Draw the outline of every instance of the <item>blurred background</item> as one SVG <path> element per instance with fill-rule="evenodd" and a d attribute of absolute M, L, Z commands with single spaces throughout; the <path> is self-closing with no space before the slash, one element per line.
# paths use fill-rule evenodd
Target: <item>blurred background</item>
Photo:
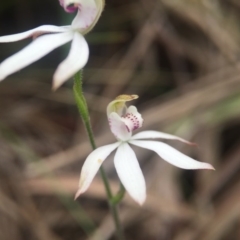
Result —
<path fill-rule="evenodd" d="M 135 103 L 145 120 L 142 130 L 150 129 L 175 134 L 198 144 L 198 148 L 171 141 L 167 142 L 187 155 L 202 161 L 211 163 L 217 171 L 185 171 L 174 167 L 165 162 L 152 152 L 134 148 L 146 178 L 148 198 L 141 208 L 126 195 L 120 207 L 120 214 L 127 239 L 147 240 L 240 240 L 240 75 L 240 0 L 106 0 L 106 7 L 96 27 L 86 37 L 90 46 L 90 59 L 84 70 L 84 82 L 83 89 L 89 105 L 93 128 L 98 146 L 113 142 L 114 138 L 109 130 L 105 112 L 107 104 L 119 94 L 137 94 L 141 97 Z M 9 77 L 0 84 L 0 240 L 99 240 L 114 239 L 114 227 L 109 212 L 103 185 L 99 175 L 95 178 L 89 190 L 76 201 L 73 200 L 78 184 L 81 167 L 91 149 L 74 101 L 72 90 L 72 79 L 55 92 L 51 91 L 52 77 L 55 69 L 68 53 L 69 44 L 54 51 L 39 61 Z M 0 2 L 0 35 L 18 33 L 45 24 L 66 25 L 71 23 L 75 14 L 66 14 L 60 6 L 57 0 L 9 0 Z M 31 38 L 20 42 L 0 44 L 0 62 L 28 44 Z M 104 164 L 114 191 L 118 190 L 119 183 L 113 164 L 111 155 Z"/>

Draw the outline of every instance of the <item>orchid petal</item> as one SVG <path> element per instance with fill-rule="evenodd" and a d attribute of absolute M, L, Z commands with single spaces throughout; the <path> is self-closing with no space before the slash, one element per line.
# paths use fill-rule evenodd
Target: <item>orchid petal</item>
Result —
<path fill-rule="evenodd" d="M 132 132 L 130 131 L 129 131 L 121 117 L 117 114 L 118 113 L 113 112 L 109 115 L 108 119 L 109 121 L 110 128 L 112 132 L 115 136 L 116 138 L 121 140 L 124 141 L 128 140 L 131 136 Z"/>
<path fill-rule="evenodd" d="M 80 3 L 79 10 L 77 14 L 72 23 L 72 27 L 75 29 L 86 29 L 90 27 L 92 25 L 96 18 L 98 13 L 98 10 L 100 10 L 96 4 L 95 0 L 81 0 Z"/>
<path fill-rule="evenodd" d="M 62 33 L 52 34 L 41 36 L 35 40 L 22 50 L 3 61 L 0 66 L 0 80 L 2 80 L 8 76 L 9 75 L 25 67 L 41 58 L 56 48 L 70 41 L 73 37 L 73 33 L 69 32 L 65 32 L 67 33 Z"/>
<path fill-rule="evenodd" d="M 89 50 L 88 45 L 86 41 L 82 35 L 77 32 L 73 34 L 75 35 L 74 36 L 73 40 L 69 54 L 65 60 L 59 65 L 54 75 L 53 80 L 53 89 L 56 89 L 77 72 L 84 67 L 87 62 L 89 54 Z"/>
<path fill-rule="evenodd" d="M 26 31 L 21 33 L 4 36 L 0 37 L 0 41 L 1 43 L 8 42 L 13 42 L 21 40 L 32 36 L 35 37 L 45 33 L 53 33 L 64 32 L 68 30 L 69 26 L 63 27 L 65 26 L 61 27 L 52 25 L 42 25 L 44 26 L 40 26 L 31 30 Z"/>
<path fill-rule="evenodd" d="M 144 131 L 140 132 L 133 136 L 132 137 L 131 139 L 135 140 L 140 139 L 158 138 L 174 140 L 178 140 L 185 143 L 192 145 L 196 145 L 195 144 L 188 141 L 182 138 L 169 134 L 157 131 Z"/>
<path fill-rule="evenodd" d="M 131 147 L 127 143 L 123 143 L 123 144 L 119 146 L 115 155 L 114 160 L 115 167 L 120 180 L 125 188 L 133 199 L 141 205 L 143 204 L 146 198 L 146 186 L 144 177 L 135 154 Z"/>
<path fill-rule="evenodd" d="M 166 144 L 161 142 L 151 141 L 146 141 L 132 140 L 128 143 L 130 143 L 139 147 L 145 148 L 154 151 L 163 159 L 171 164 L 184 169 L 209 169 L 214 170 L 213 166 L 207 163 L 197 161 L 187 156 L 170 146 Z"/>
<path fill-rule="evenodd" d="M 75 196 L 75 199 L 81 194 L 87 190 L 92 181 L 100 167 L 104 160 L 108 157 L 110 153 L 116 149 L 119 145 L 120 144 L 118 141 L 117 143 L 111 144 L 104 146 L 100 147 L 95 150 L 88 156 L 83 165 L 81 172 L 79 184 L 79 188 Z"/>

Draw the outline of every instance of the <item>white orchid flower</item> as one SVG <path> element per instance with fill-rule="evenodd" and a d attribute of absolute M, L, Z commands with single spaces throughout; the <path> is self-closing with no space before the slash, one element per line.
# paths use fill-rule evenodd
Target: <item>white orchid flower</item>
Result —
<path fill-rule="evenodd" d="M 103 9 L 104 1 L 102 0 L 60 0 L 60 2 L 66 11 L 71 12 L 77 8 L 78 12 L 71 25 L 65 26 L 44 25 L 25 32 L 0 37 L 0 43 L 13 42 L 21 40 L 29 37 L 33 37 L 34 41 L 20 51 L 3 61 L 0 65 L 0 81 L 4 79 L 9 75 L 21 69 L 38 60 L 56 48 L 68 42 L 72 41 L 70 51 L 66 59 L 62 62 L 60 64 L 54 74 L 53 79 L 53 89 L 57 88 L 76 73 L 78 71 L 84 67 L 88 60 L 89 54 L 89 50 L 88 45 L 83 35 L 90 31 L 96 23 Z"/>
<path fill-rule="evenodd" d="M 143 131 L 132 136 L 132 132 L 142 126 L 143 120 L 140 114 L 135 106 L 126 107 L 125 103 L 139 97 L 136 95 L 120 95 L 107 106 L 107 114 L 111 131 L 117 139 L 117 142 L 115 143 L 100 147 L 93 151 L 87 158 L 82 168 L 80 178 L 78 190 L 75 197 L 76 198 L 87 190 L 98 170 L 103 162 L 113 150 L 117 149 L 114 159 L 114 164 L 118 175 L 123 185 L 129 194 L 135 201 L 141 205 L 143 204 L 146 198 L 146 187 L 144 177 L 136 156 L 129 144 L 155 151 L 161 158 L 173 165 L 183 169 L 214 169 L 213 166 L 207 163 L 197 161 L 187 156 L 165 143 L 156 141 L 149 140 L 147 141 L 142 139 L 151 139 L 160 138 L 165 139 L 178 140 L 188 144 L 193 144 L 181 138 L 161 132 L 155 131 Z"/>

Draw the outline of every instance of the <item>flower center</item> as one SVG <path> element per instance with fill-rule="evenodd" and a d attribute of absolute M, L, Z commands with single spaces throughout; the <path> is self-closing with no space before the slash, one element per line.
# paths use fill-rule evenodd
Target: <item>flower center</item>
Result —
<path fill-rule="evenodd" d="M 76 10 L 80 9 L 80 1 L 78 0 L 59 0 L 60 4 L 64 9 L 66 12 L 71 13 L 75 12 Z"/>
<path fill-rule="evenodd" d="M 81 5 L 72 3 L 67 6 L 66 7 L 66 11 L 70 12 L 71 13 L 77 11 L 75 10 L 79 10 L 77 9 L 81 7 L 79 6 Z"/>
<path fill-rule="evenodd" d="M 127 108 L 128 107 L 124 104 L 128 101 L 135 100 L 138 96 L 136 95 L 120 95 L 113 101 L 108 104 L 107 110 L 107 114 L 109 122 L 110 128 L 112 132 L 118 140 L 124 141 L 128 141 L 131 137 L 132 135 L 132 131 L 142 127 L 143 120 L 141 114 L 140 114 L 135 106 L 131 106 Z"/>
<path fill-rule="evenodd" d="M 125 124 L 128 131 L 129 132 L 131 132 L 141 127 L 142 127 L 143 120 L 141 116 L 138 112 L 128 112 L 123 116 L 121 117 Z"/>

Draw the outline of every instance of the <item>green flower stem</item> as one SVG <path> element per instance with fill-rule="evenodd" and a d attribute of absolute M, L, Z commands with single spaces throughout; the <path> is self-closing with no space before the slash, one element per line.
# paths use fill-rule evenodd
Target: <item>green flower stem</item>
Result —
<path fill-rule="evenodd" d="M 112 205 L 116 205 L 121 202 L 121 201 L 123 198 L 125 194 L 125 189 L 121 182 L 120 183 L 120 188 L 118 192 L 115 196 L 112 197 L 111 202 Z"/>
<path fill-rule="evenodd" d="M 96 149 L 96 145 L 94 139 L 93 131 L 91 126 L 89 113 L 87 105 L 82 89 L 82 71 L 80 71 L 74 75 L 74 83 L 73 90 L 76 103 L 82 119 L 85 127 L 93 150 Z M 100 169 L 101 177 L 102 177 L 105 188 L 107 195 L 109 205 L 114 221 L 116 229 L 117 236 L 119 240 L 124 240 L 125 238 L 122 229 L 117 209 L 117 205 L 121 200 L 123 197 L 125 189 L 123 192 L 120 188 L 118 195 L 114 196 L 113 195 L 110 186 L 110 185 L 103 167 L 101 165 Z"/>

